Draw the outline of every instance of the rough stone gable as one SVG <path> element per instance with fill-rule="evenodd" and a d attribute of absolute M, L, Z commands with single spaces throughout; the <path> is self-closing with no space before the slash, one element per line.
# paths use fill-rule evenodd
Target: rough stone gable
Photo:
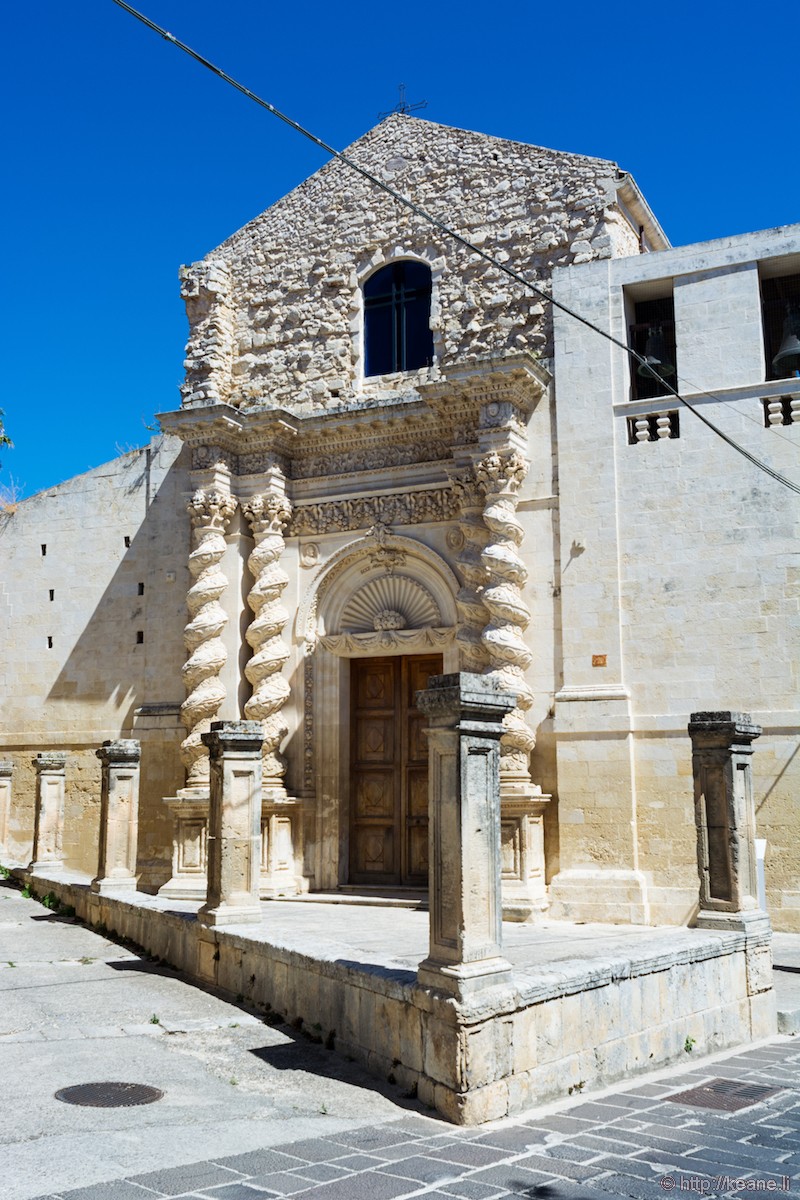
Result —
<path fill-rule="evenodd" d="M 195 265 L 183 269 L 182 280 L 191 329 L 187 351 L 184 405 L 222 401 L 238 407 L 280 406 L 298 412 L 347 406 L 383 392 L 414 391 L 414 382 L 435 377 L 457 362 L 510 352 L 531 351 L 548 365 L 551 354 L 550 314 L 537 298 L 396 202 L 335 159 Z M 546 284 L 553 267 L 638 252 L 637 236 L 618 206 L 614 183 L 621 173 L 613 162 L 554 151 L 435 124 L 404 115 L 392 115 L 353 144 L 345 153 L 498 259 Z M 402 377 L 363 380 L 361 283 L 378 265 L 402 256 L 422 258 L 431 266 L 434 286 L 431 319 L 436 360 L 434 367 Z"/>

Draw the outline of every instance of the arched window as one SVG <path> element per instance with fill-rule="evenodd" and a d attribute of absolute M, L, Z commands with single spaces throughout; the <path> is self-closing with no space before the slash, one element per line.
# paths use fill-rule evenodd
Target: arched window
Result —
<path fill-rule="evenodd" d="M 415 370 L 430 365 L 433 359 L 433 337 L 430 329 L 431 271 L 425 264 L 413 261 L 401 260 L 389 264 L 374 273 L 364 285 L 365 329 L 365 376 L 375 376 L 389 373 Z"/>

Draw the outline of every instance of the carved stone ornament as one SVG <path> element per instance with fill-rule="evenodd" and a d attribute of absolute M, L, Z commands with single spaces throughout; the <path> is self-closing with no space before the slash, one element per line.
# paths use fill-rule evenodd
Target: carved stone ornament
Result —
<path fill-rule="evenodd" d="M 429 591 L 418 582 L 405 576 L 392 573 L 372 579 L 355 593 L 343 609 L 339 628 L 343 632 L 361 632 L 396 629 L 413 629 L 442 624 L 441 612 Z"/>
<path fill-rule="evenodd" d="M 262 721 L 264 731 L 264 788 L 282 790 L 286 764 L 279 752 L 280 743 L 289 731 L 281 711 L 290 694 L 290 686 L 281 673 L 290 652 L 281 636 L 290 616 L 280 600 L 289 579 L 279 562 L 285 544 L 283 534 L 291 516 L 291 505 L 285 496 L 275 493 L 267 493 L 242 502 L 243 511 L 252 529 L 255 545 L 248 561 L 248 567 L 255 580 L 247 600 L 255 616 L 245 635 L 254 652 L 244 671 L 253 688 L 253 693 L 245 706 L 245 714 L 249 721 Z"/>
<path fill-rule="evenodd" d="M 227 621 L 226 613 L 219 602 L 228 582 L 219 565 L 225 553 L 225 531 L 236 509 L 236 500 L 229 495 L 215 490 L 198 490 L 188 505 L 193 532 L 194 547 L 189 557 L 189 569 L 193 582 L 186 597 L 190 618 L 184 632 L 184 641 L 189 657 L 181 672 L 188 696 L 181 707 L 181 719 L 188 732 L 181 746 L 181 757 L 187 771 L 187 787 L 207 786 L 209 774 L 208 757 L 201 739 L 225 699 L 225 688 L 219 677 L 228 657 L 220 635 Z"/>
<path fill-rule="evenodd" d="M 516 516 L 519 489 L 529 468 L 526 460 L 516 452 L 505 454 L 491 452 L 478 464 L 475 477 L 486 493 L 483 520 L 489 532 L 489 540 L 479 557 L 488 577 L 480 597 L 490 617 L 480 636 L 489 660 L 485 672 L 499 680 L 503 689 L 518 696 L 517 706 L 505 720 L 506 731 L 501 744 L 501 770 L 506 778 L 512 777 L 521 782 L 530 782 L 529 757 L 535 745 L 535 737 L 524 716 L 533 703 L 533 694 L 523 675 L 533 656 L 521 635 L 530 622 L 531 611 L 523 599 L 522 590 L 528 573 L 517 551 L 524 535 L 522 526 Z"/>
<path fill-rule="evenodd" d="M 468 672 L 481 673 L 490 661 L 481 635 L 489 620 L 489 612 L 483 600 L 483 591 L 489 576 L 482 560 L 482 553 L 489 539 L 489 533 L 483 518 L 485 493 L 473 469 L 469 468 L 452 476 L 452 490 L 458 509 L 460 548 L 458 564 L 463 581 L 456 598 L 459 617 L 457 637 L 462 668 Z"/>
<path fill-rule="evenodd" d="M 294 536 L 317 536 L 321 534 L 372 528 L 379 523 L 387 526 L 440 523 L 452 520 L 455 510 L 454 497 L 446 487 L 392 495 L 370 496 L 299 506 L 295 509 L 290 531 Z"/>

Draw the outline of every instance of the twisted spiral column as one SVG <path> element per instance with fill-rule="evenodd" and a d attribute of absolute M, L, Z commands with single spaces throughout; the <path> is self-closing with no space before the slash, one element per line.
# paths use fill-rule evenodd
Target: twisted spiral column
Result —
<path fill-rule="evenodd" d="M 193 530 L 194 547 L 189 557 L 189 569 L 194 581 L 186 595 L 190 619 L 184 631 L 184 641 L 189 657 L 182 671 L 187 696 L 181 708 L 181 719 L 188 732 L 181 746 L 181 757 L 187 772 L 186 787 L 208 787 L 209 775 L 208 753 L 201 740 L 201 735 L 208 730 L 226 695 L 226 690 L 219 676 L 227 660 L 226 650 L 220 636 L 227 621 L 227 615 L 219 602 L 228 582 L 219 565 L 225 553 L 225 531 L 236 509 L 236 500 L 228 494 L 214 490 L 197 490 L 188 506 Z"/>
<path fill-rule="evenodd" d="M 523 675 L 533 657 L 521 635 L 531 620 L 531 611 L 522 598 L 522 587 L 527 577 L 527 571 L 517 551 L 523 537 L 523 529 L 516 516 L 519 489 L 527 473 L 529 463 L 515 451 L 503 455 L 492 451 L 478 465 L 475 475 L 487 494 L 482 517 L 489 532 L 489 542 L 482 551 L 481 560 L 489 578 L 481 596 L 490 617 L 480 636 L 490 663 L 483 672 L 498 679 L 503 687 L 518 694 L 517 707 L 503 720 L 506 730 L 501 741 L 501 771 L 505 781 L 530 783 L 529 756 L 535 745 L 535 737 L 524 718 L 533 703 L 533 694 Z"/>
<path fill-rule="evenodd" d="M 281 596 L 289 580 L 279 562 L 285 543 L 283 534 L 291 516 L 291 505 L 286 497 L 277 493 L 265 493 L 242 503 L 243 511 L 251 527 L 255 544 L 247 564 L 255 582 L 248 596 L 248 604 L 255 615 L 245 636 L 254 652 L 245 669 L 246 676 L 254 690 L 244 709 L 247 720 L 261 720 L 264 728 L 263 786 L 265 793 L 282 791 L 286 765 L 279 751 L 280 743 L 289 731 L 281 710 L 290 695 L 290 686 L 281 673 L 289 655 L 289 649 L 281 637 L 290 615 L 281 602 Z"/>
<path fill-rule="evenodd" d="M 489 659 L 482 640 L 482 633 L 489 620 L 489 613 L 483 599 L 483 590 L 488 578 L 481 556 L 490 535 L 483 520 L 484 493 L 475 476 L 473 469 L 452 476 L 452 488 L 458 507 L 458 522 L 464 543 L 457 560 L 463 582 L 455 598 L 459 620 L 456 637 L 459 648 L 462 669 L 481 674 L 488 665 Z"/>

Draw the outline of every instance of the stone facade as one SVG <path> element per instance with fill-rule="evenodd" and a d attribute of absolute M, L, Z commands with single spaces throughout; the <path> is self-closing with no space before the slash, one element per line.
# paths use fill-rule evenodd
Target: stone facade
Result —
<path fill-rule="evenodd" d="M 693 921 L 699 904 L 691 748 L 685 729 L 692 710 L 744 709 L 764 731 L 755 748 L 753 779 L 757 837 L 766 839 L 767 908 L 775 928 L 800 931 L 800 860 L 797 854 L 798 724 L 798 496 L 747 461 L 671 396 L 632 400 L 627 356 L 561 312 L 555 315 L 560 536 L 560 641 L 563 681 L 555 700 L 561 874 L 551 888 L 551 913 L 582 919 L 631 917 L 649 923 Z M 625 341 L 636 301 L 666 294 L 673 297 L 678 384 L 687 400 L 737 444 L 796 483 L 800 423 L 791 420 L 792 403 L 800 397 L 798 379 L 770 380 L 761 317 L 764 279 L 800 274 L 800 227 L 792 226 L 558 272 L 553 296 Z M 677 410 L 679 436 L 638 435 L 640 425 Z M 787 423 L 773 423 L 775 408 L 788 413 Z"/>
<path fill-rule="evenodd" d="M 787 648 L 796 607 L 789 558 L 794 499 L 682 412 L 679 438 L 672 437 L 671 402 L 630 401 L 625 356 L 333 162 L 181 275 L 190 324 L 182 407 L 161 417 L 164 434 L 147 447 L 25 502 L 0 518 L 0 549 L 7 567 L 0 602 L 8 619 L 0 665 L 4 701 L 0 757 L 14 765 L 3 854 L 22 863 L 32 856 L 36 753 L 67 752 L 63 845 L 65 867 L 95 875 L 101 788 L 96 748 L 108 738 L 141 741 L 138 886 L 204 899 L 210 788 L 206 736 L 212 722 L 260 721 L 263 729 L 260 896 L 345 888 L 374 872 L 377 886 L 418 887 L 425 821 L 409 792 L 392 829 L 381 818 L 374 768 L 350 738 L 362 720 L 365 743 L 379 735 L 357 696 L 357 663 L 370 662 L 402 691 L 408 662 L 437 673 L 479 672 L 515 693 L 500 749 L 503 904 L 507 916 L 533 920 L 540 914 L 643 923 L 692 921 L 698 898 L 688 714 L 699 709 L 745 708 L 764 729 L 753 775 L 758 834 L 766 836 L 769 907 L 777 927 L 800 928 L 800 876 L 789 800 L 790 725 L 798 691 Z M 674 291 L 680 374 L 724 430 L 787 473 L 798 424 L 775 422 L 798 389 L 764 382 L 757 262 L 800 253 L 797 228 L 672 251 L 632 180 L 608 161 L 554 152 L 393 115 L 347 152 L 480 247 L 626 340 L 632 301 L 668 280 Z M 434 362 L 411 372 L 365 377 L 363 282 L 385 263 L 410 260 L 430 267 Z M 403 740 L 416 736 L 405 696 Z"/>

